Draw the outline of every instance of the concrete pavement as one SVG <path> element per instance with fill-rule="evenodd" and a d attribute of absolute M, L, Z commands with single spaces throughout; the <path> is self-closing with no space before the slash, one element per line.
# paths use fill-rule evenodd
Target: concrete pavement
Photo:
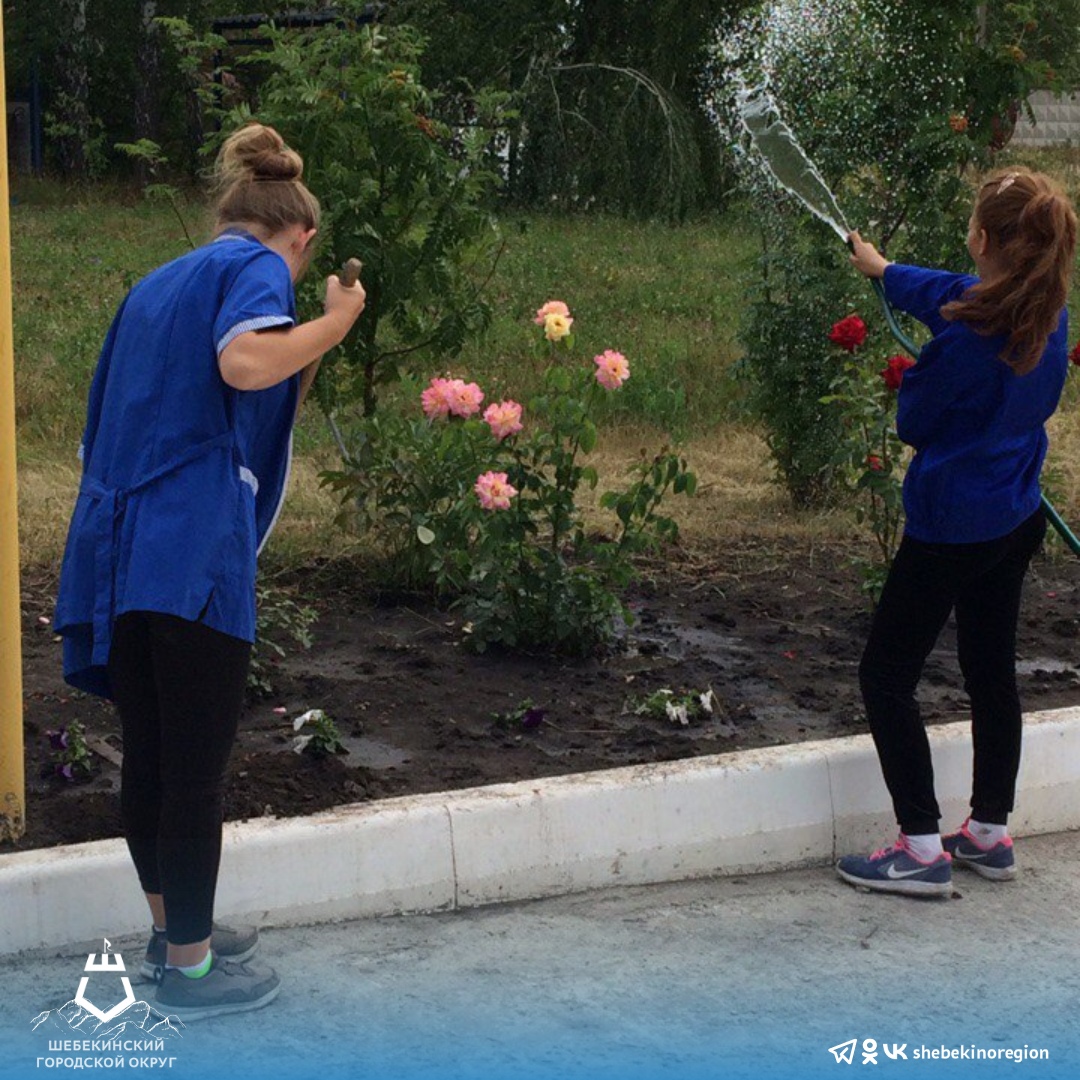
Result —
<path fill-rule="evenodd" d="M 1080 832 L 1026 838 L 1016 843 L 1022 874 L 1015 883 L 995 884 L 957 870 L 953 900 L 921 901 L 859 892 L 838 881 L 831 867 L 598 891 L 525 903 L 264 931 L 260 959 L 277 967 L 285 983 L 278 1001 L 260 1011 L 189 1024 L 157 1057 L 172 1064 L 148 1064 L 149 1054 L 125 1052 L 122 1068 L 101 1065 L 101 1053 L 49 1051 L 50 1040 L 69 1038 L 54 1028 L 31 1031 L 32 1018 L 73 998 L 88 953 L 101 951 L 101 942 L 0 958 L 0 1078 L 98 1074 L 294 1078 L 617 1078 L 936 1076 L 1080 1077 Z M 113 943 L 137 967 L 143 940 L 128 937 Z M 858 1039 L 850 1062 L 836 1060 L 828 1048 Z M 950 1060 L 915 1058 L 915 1053 L 944 1050 L 973 1055 Z M 134 986 L 135 993 L 152 999 L 152 986 Z M 76 1056 L 100 1062 L 72 1068 Z"/>

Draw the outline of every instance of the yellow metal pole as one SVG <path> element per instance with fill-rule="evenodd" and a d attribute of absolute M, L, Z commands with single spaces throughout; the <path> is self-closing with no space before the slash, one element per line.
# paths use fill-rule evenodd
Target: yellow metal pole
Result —
<path fill-rule="evenodd" d="M 18 838 L 25 830 L 25 786 L 23 729 L 17 497 L 10 238 L 5 76 L 3 58 L 3 22 L 0 10 L 0 840 Z"/>

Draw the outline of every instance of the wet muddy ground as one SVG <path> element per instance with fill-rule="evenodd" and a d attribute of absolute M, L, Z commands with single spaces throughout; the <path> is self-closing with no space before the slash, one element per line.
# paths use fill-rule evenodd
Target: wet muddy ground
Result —
<path fill-rule="evenodd" d="M 636 620 L 608 653 L 578 660 L 504 653 L 471 654 L 459 618 L 417 599 L 382 598 L 340 565 L 296 578 L 289 585 L 320 613 L 311 650 L 291 653 L 272 668 L 271 696 L 249 702 L 231 766 L 228 819 L 304 815 L 336 804 L 688 757 L 865 732 L 855 672 L 869 620 L 869 607 L 845 553 L 823 545 L 782 551 L 774 542 L 741 544 L 713 557 L 690 552 L 662 567 L 648 568 L 628 599 Z M 48 623 L 53 600 L 49 581 L 24 582 L 25 718 L 28 790 L 26 835 L 14 847 L 31 848 L 119 835 L 119 729 L 109 705 L 66 689 L 60 677 L 60 648 Z M 1059 554 L 1038 559 L 1028 580 L 1018 642 L 1022 697 L 1027 711 L 1080 704 L 1080 560 Z M 920 694 L 928 723 L 963 720 L 967 707 L 949 629 L 929 661 Z M 54 775 L 47 733 L 76 719 L 86 725 L 94 773 L 87 782 L 70 783 Z M 335 721 L 348 753 L 320 759 L 293 752 L 293 719 L 309 708 L 320 708 Z M 713 690 L 715 708 L 687 723 L 640 712 L 642 701 L 659 690 L 698 695 Z"/>

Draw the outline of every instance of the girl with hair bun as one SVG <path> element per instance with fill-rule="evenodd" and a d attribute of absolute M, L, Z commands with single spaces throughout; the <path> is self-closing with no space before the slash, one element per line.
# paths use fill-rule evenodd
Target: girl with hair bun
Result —
<path fill-rule="evenodd" d="M 253 123 L 234 132 L 221 147 L 216 168 L 216 221 L 211 242 L 158 268 L 134 286 L 113 318 L 92 380 L 82 447 L 83 472 L 62 566 L 55 624 L 64 641 L 64 677 L 72 686 L 114 700 L 123 730 L 121 805 L 125 836 L 154 921 L 142 973 L 158 980 L 156 999 L 161 1010 L 185 1020 L 260 1007 L 276 997 L 280 982 L 272 969 L 243 963 L 258 947 L 255 929 L 219 927 L 212 919 L 221 844 L 225 774 L 243 702 L 254 633 L 256 558 L 276 520 L 286 487 L 294 419 L 324 353 L 341 342 L 365 306 L 362 285 L 345 286 L 333 275 L 327 279 L 323 316 L 298 324 L 293 286 L 307 268 L 320 217 L 319 203 L 302 182 L 303 162 L 273 128 Z"/>
<path fill-rule="evenodd" d="M 898 842 L 867 857 L 847 856 L 838 862 L 838 873 L 847 882 L 875 890 L 921 895 L 949 895 L 952 865 L 963 865 L 993 881 L 1011 880 L 1017 872 L 1008 826 L 1020 759 L 1022 724 L 1015 669 L 1016 634 L 1023 580 L 1046 531 L 1038 479 L 1048 445 L 1044 425 L 1058 406 L 1068 368 L 1066 299 L 1075 257 L 1077 218 L 1065 194 L 1047 176 L 1019 168 L 990 174 L 978 190 L 966 240 L 978 277 L 891 263 L 856 233 L 851 234 L 853 265 L 867 276 L 882 279 L 889 302 L 924 322 L 934 335 L 902 378 L 898 396 L 897 433 L 916 452 L 904 480 L 905 531 L 876 610 L 858 673 L 864 704 L 900 830 Z M 959 662 L 971 708 L 974 762 L 970 817 L 955 832 L 941 837 L 930 749 L 914 694 L 925 662 L 951 612 L 955 612 Z"/>

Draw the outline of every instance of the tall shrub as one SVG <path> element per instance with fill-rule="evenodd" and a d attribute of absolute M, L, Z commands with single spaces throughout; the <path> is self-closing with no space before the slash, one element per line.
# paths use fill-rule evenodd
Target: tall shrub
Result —
<path fill-rule="evenodd" d="M 714 89 L 719 107 L 733 113 L 735 73 L 750 85 L 763 85 L 838 199 L 849 224 L 896 259 L 962 270 L 970 267 L 964 243 L 971 196 L 971 173 L 987 164 L 1005 139 L 1027 93 L 1048 82 L 1054 69 L 1038 52 L 1024 49 L 1037 30 L 1034 4 L 982 5 L 972 2 L 830 0 L 796 4 L 784 1 L 765 5 L 761 18 L 727 48 L 725 76 Z M 828 444 L 843 437 L 837 414 L 822 415 L 821 399 L 831 393 L 835 364 L 826 340 L 830 324 L 857 305 L 872 311 L 865 285 L 845 264 L 845 249 L 834 233 L 789 199 L 778 198 L 752 169 L 755 211 L 761 217 L 764 256 L 741 329 L 751 404 L 765 427 L 782 481 L 799 505 L 821 504 L 838 494 L 840 475 L 825 456 Z"/>
<path fill-rule="evenodd" d="M 306 176 L 327 207 L 319 250 L 320 269 L 329 270 L 353 255 L 361 258 L 368 305 L 353 334 L 320 376 L 321 401 L 329 407 L 360 401 L 367 416 L 375 411 L 379 385 L 395 381 L 404 369 L 456 354 L 468 336 L 486 326 L 490 313 L 482 290 L 498 248 L 498 235 L 489 199 L 499 181 L 487 153 L 491 131 L 500 124 L 504 98 L 494 94 L 476 95 L 471 125 L 452 129 L 434 118 L 432 97 L 418 80 L 418 64 L 424 39 L 409 27 L 384 28 L 360 22 L 366 6 L 359 0 L 342 0 L 337 24 L 304 30 L 267 29 L 266 44 L 246 60 L 266 72 L 255 105 L 260 120 L 274 125 L 306 161 Z M 253 109 L 245 105 L 233 111 L 232 122 L 242 122 Z"/>

